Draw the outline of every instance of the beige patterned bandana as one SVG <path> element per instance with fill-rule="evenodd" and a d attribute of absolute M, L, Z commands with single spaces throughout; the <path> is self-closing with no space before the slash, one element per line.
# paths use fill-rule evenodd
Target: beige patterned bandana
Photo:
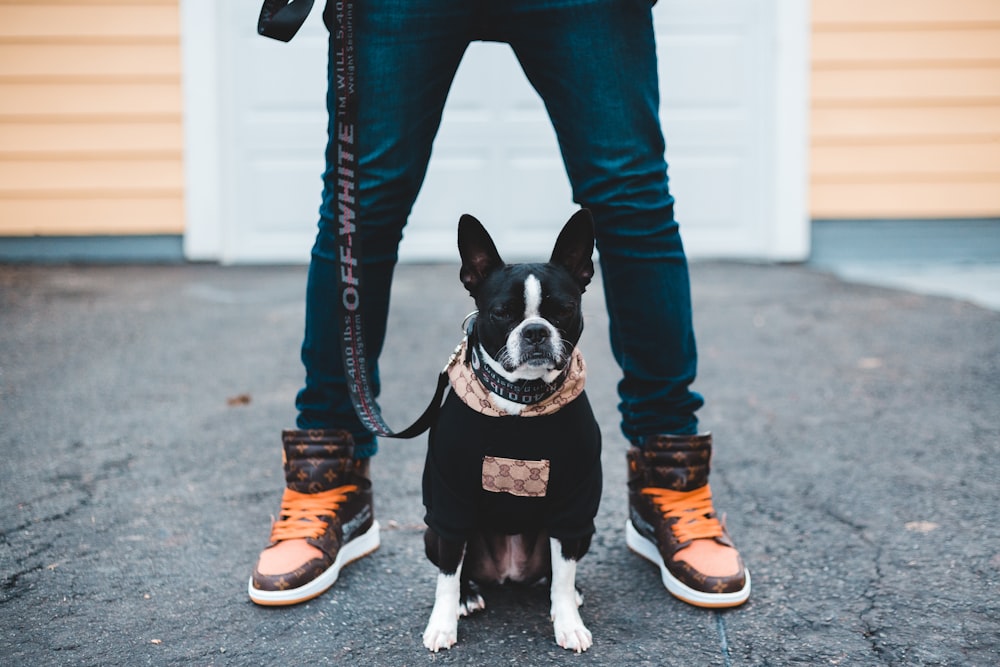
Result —
<path fill-rule="evenodd" d="M 507 416 L 511 414 L 494 404 L 490 394 L 476 378 L 470 365 L 465 362 L 467 341 L 463 341 L 453 356 L 454 361 L 449 365 L 448 372 L 451 388 L 464 403 L 477 412 L 489 416 Z M 538 403 L 523 406 L 519 416 L 539 416 L 554 413 L 571 402 L 583 392 L 586 378 L 586 366 L 582 355 L 578 349 L 573 350 L 566 378 L 559 390 Z"/>

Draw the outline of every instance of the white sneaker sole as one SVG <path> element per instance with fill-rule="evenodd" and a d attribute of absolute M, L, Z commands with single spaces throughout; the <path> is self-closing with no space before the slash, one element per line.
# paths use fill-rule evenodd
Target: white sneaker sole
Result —
<path fill-rule="evenodd" d="M 670 593 L 685 602 L 699 607 L 712 608 L 723 608 L 739 606 L 749 598 L 751 587 L 750 575 L 749 571 L 745 570 L 746 581 L 744 587 L 739 591 L 727 593 L 710 593 L 696 590 L 688 586 L 676 578 L 665 565 L 656 544 L 638 533 L 630 520 L 626 520 L 626 544 L 634 552 L 659 567 L 663 584 Z"/>
<path fill-rule="evenodd" d="M 379 523 L 375 521 L 369 530 L 343 546 L 331 566 L 315 579 L 297 588 L 279 591 L 260 590 L 254 587 L 252 577 L 248 584 L 248 594 L 252 601 L 260 605 L 269 606 L 280 606 L 296 604 L 316 597 L 326 591 L 336 582 L 343 567 L 375 551 L 380 545 Z"/>

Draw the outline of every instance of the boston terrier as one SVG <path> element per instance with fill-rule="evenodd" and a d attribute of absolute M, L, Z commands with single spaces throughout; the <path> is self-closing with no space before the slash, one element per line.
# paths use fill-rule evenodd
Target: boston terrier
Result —
<path fill-rule="evenodd" d="M 582 653 L 593 643 L 577 609 L 583 601 L 575 586 L 577 562 L 589 549 L 602 487 L 600 432 L 584 390 L 585 364 L 576 346 L 583 329 L 581 298 L 593 275 L 594 230 L 590 212 L 584 209 L 573 215 L 560 232 L 548 263 L 505 264 L 481 222 L 466 214 L 459 222 L 458 242 L 462 263 L 460 279 L 476 302 L 477 312 L 467 320 L 466 338 L 448 367 L 451 390 L 430 433 L 423 478 L 423 499 L 426 509 L 425 554 L 439 569 L 433 609 L 423 637 L 424 645 L 434 653 L 456 644 L 458 618 L 486 608 L 479 586 L 510 582 L 533 583 L 548 577 L 555 639 L 561 647 Z"/>

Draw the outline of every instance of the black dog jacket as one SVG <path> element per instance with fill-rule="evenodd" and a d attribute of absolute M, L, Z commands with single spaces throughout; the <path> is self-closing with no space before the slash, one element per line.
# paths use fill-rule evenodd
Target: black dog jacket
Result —
<path fill-rule="evenodd" d="M 592 535 L 602 489 L 601 463 L 601 435 L 586 395 L 582 394 L 553 414 L 528 417 L 483 415 L 471 409 L 452 391 L 445 400 L 435 427 L 431 430 L 423 479 L 423 501 L 426 508 L 425 521 L 437 534 L 448 540 L 463 541 L 476 530 L 486 527 L 510 534 L 544 528 L 553 539 L 575 539 Z"/>

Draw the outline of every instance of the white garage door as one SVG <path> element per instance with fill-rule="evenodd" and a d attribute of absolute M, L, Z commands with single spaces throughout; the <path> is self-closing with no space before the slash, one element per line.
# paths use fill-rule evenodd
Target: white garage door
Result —
<path fill-rule="evenodd" d="M 661 109 L 677 213 L 690 256 L 802 259 L 807 249 L 805 134 L 808 17 L 797 0 L 663 0 L 655 7 L 662 97 Z M 184 9 L 189 132 L 187 141 L 189 212 L 186 245 L 190 258 L 232 262 L 306 262 L 314 235 L 323 166 L 326 34 L 318 7 L 294 41 L 286 45 L 255 35 L 256 14 L 235 0 L 213 3 L 187 0 Z M 455 260 L 455 226 L 461 213 L 471 212 L 497 230 L 497 243 L 511 257 L 538 257 L 538 248 L 549 247 L 559 226 L 574 208 L 553 133 L 541 103 L 506 45 L 476 43 L 467 52 L 450 95 L 425 182 L 407 227 L 401 253 L 404 260 Z"/>

